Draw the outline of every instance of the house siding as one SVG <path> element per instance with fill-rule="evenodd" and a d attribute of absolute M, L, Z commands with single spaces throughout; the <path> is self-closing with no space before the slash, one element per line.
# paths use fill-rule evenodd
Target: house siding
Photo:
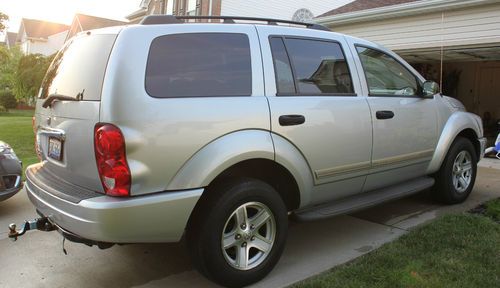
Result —
<path fill-rule="evenodd" d="M 344 25 L 336 25 L 332 30 L 376 42 L 393 50 L 402 50 L 440 47 L 443 43 L 445 47 L 449 46 L 484 45 L 491 43 L 500 43 L 500 3 L 494 4 L 448 11 L 389 19 L 379 19 L 375 21 Z"/>
<path fill-rule="evenodd" d="M 271 1 L 267 0 L 242 1 L 240 0 L 222 0 L 221 11 L 221 15 L 237 16 L 258 17 L 274 18 L 286 20 L 291 20 L 296 11 L 302 8 L 306 8 L 312 12 L 314 16 L 318 16 L 337 7 L 344 5 L 352 1 L 353 0 L 332 0 L 328 1 L 322 0 L 300 0 L 296 1 L 276 0 Z"/>
<path fill-rule="evenodd" d="M 64 44 L 67 38 L 69 32 L 68 30 L 49 36 L 48 39 L 48 43 L 50 55 L 60 50 Z"/>
<path fill-rule="evenodd" d="M 65 41 L 68 31 L 64 31 L 50 36 L 46 39 L 31 39 L 27 37 L 24 31 L 23 35 L 20 40 L 20 46 L 22 51 L 25 55 L 32 54 L 41 54 L 45 56 L 49 56 L 57 52 L 63 45 Z"/>

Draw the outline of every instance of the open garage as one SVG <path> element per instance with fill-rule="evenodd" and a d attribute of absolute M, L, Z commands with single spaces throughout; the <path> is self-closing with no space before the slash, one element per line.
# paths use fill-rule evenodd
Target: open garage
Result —
<path fill-rule="evenodd" d="M 457 98 L 465 105 L 468 111 L 476 113 L 482 117 L 486 135 L 492 143 L 499 132 L 500 108 L 500 1 L 482 0 L 461 1 L 453 0 L 433 0 L 429 1 L 407 0 L 389 0 L 381 1 L 357 0 L 317 17 L 316 22 L 328 26 L 334 31 L 370 40 L 386 46 L 396 52 L 415 67 L 426 78 L 440 83 L 443 94 Z"/>

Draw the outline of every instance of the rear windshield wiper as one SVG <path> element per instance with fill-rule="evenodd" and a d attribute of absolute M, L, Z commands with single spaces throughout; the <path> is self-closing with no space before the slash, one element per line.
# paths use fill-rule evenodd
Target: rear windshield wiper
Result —
<path fill-rule="evenodd" d="M 79 101 L 83 99 L 83 95 L 84 89 L 83 91 L 77 94 L 76 98 L 58 94 L 50 94 L 43 103 L 42 106 L 44 108 L 51 107 L 54 101 L 58 100 L 61 101 Z"/>

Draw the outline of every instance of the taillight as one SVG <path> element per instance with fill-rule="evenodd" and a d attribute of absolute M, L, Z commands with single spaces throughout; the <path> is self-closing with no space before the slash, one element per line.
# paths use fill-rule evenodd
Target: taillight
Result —
<path fill-rule="evenodd" d="M 94 135 L 94 144 L 96 160 L 98 170 L 102 185 L 106 194 L 112 196 L 129 196 L 130 194 L 131 174 L 126 159 L 125 143 L 123 135 L 118 127 L 111 124 L 100 123 L 95 126 Z"/>

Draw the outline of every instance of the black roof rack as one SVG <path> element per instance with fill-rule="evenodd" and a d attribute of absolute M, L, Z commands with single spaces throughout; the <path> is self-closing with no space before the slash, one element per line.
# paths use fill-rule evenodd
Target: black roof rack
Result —
<path fill-rule="evenodd" d="M 175 24 L 184 23 L 190 20 L 223 20 L 223 23 L 235 23 L 235 20 L 248 21 L 252 21 L 267 22 L 268 25 L 278 25 L 278 23 L 288 24 L 301 26 L 305 26 L 306 28 L 327 31 L 331 31 L 327 27 L 317 24 L 275 19 L 263 18 L 250 17 L 228 16 L 185 16 L 163 15 L 149 15 L 144 18 L 140 23 L 142 25 L 169 24 Z"/>

